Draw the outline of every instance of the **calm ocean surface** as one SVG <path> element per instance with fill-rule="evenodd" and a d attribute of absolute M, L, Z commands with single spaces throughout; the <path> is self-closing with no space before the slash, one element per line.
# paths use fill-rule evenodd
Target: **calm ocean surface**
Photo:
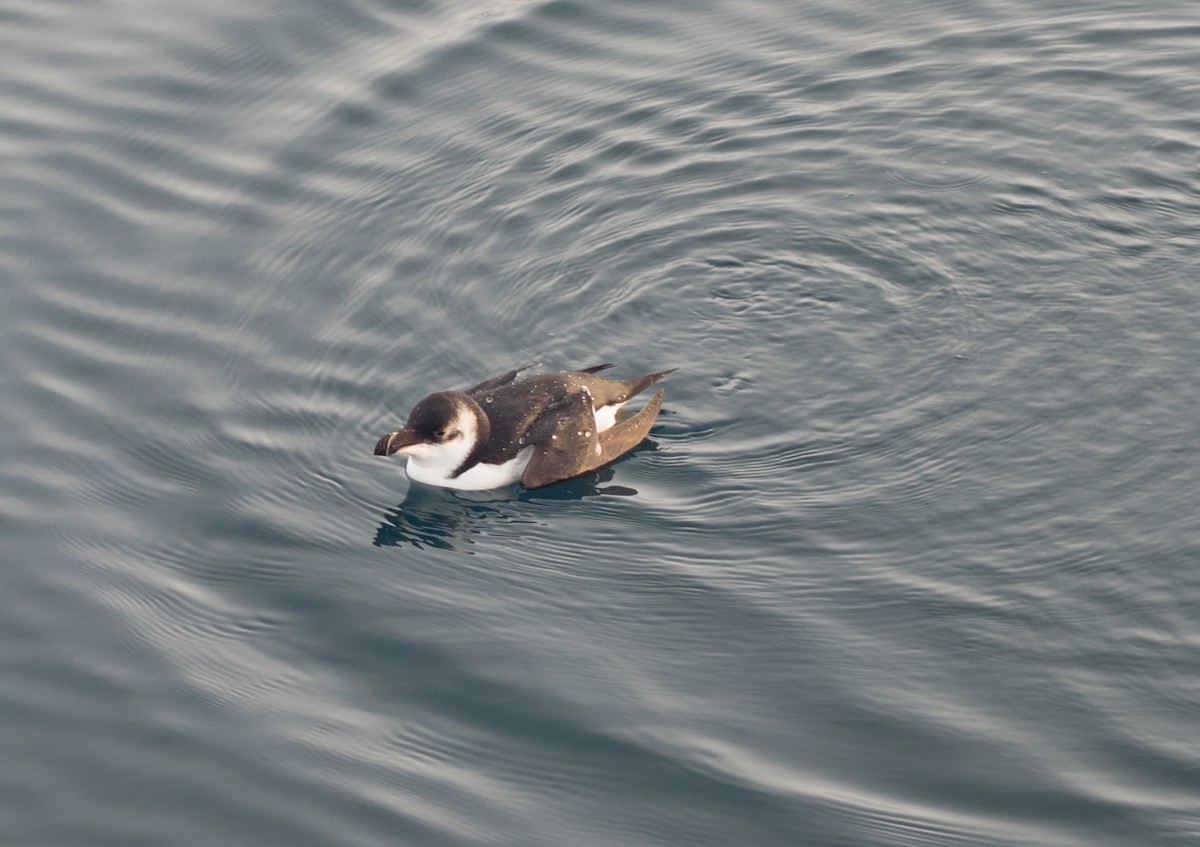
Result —
<path fill-rule="evenodd" d="M 1122 847 L 1200 845 L 1200 7 L 1193 0 L 1065 2 L 1015 0 L 665 2 L 319 0 L 9 0 L 0 6 L 0 845 L 41 847 L 398 845 L 483 847 L 970 846 Z M 539 491 L 470 496 L 409 485 L 400 462 L 370 455 L 419 397 L 533 361 L 558 369 L 615 360 L 620 375 L 673 367 L 663 414 L 644 447 L 598 475 Z"/>

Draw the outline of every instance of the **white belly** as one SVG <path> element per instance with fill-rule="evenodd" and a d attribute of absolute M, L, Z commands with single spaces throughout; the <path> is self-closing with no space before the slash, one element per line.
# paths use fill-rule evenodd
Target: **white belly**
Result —
<path fill-rule="evenodd" d="M 529 461 L 532 448 L 527 448 L 507 462 L 495 465 L 479 463 L 456 477 L 450 477 L 444 465 L 428 465 L 409 457 L 406 470 L 410 479 L 426 484 L 463 490 L 484 490 L 502 487 L 518 481 Z"/>

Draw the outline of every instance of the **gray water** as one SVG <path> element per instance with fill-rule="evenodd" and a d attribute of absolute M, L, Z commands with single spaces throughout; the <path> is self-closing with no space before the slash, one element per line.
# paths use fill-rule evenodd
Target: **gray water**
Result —
<path fill-rule="evenodd" d="M 1200 379 L 1200 8 L 1191 2 L 529 2 L 14 0 L 0 6 L 0 844 L 9 845 L 631 845 L 1192 845 L 1200 843 Z M 465 385 L 533 360 L 555 369 L 615 360 L 620 376 L 672 367 L 663 414 L 644 447 L 597 474 L 543 490 L 472 496 L 409 485 L 400 462 L 371 456 L 371 445 L 429 391 Z"/>

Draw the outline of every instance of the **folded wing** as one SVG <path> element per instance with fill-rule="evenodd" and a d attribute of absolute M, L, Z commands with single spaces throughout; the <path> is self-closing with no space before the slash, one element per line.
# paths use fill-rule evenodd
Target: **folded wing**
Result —
<path fill-rule="evenodd" d="M 519 367 L 502 374 L 490 378 L 465 390 L 463 393 L 469 395 L 473 395 L 498 388 L 505 385 L 512 383 L 520 373 L 538 366 L 539 363 L 531 363 L 531 364 Z"/>
<path fill-rule="evenodd" d="M 535 448 L 521 479 L 522 485 L 527 488 L 537 488 L 587 473 L 613 461 L 633 449 L 646 437 L 661 408 L 664 392 L 660 389 L 640 411 L 602 433 L 597 434 L 592 399 L 586 392 L 578 392 L 548 407 L 525 435 L 525 443 Z"/>

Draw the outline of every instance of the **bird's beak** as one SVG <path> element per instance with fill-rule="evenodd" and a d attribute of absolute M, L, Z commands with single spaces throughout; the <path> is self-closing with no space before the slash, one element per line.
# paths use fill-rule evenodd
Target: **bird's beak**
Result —
<path fill-rule="evenodd" d="M 379 439 L 374 448 L 374 456 L 385 456 L 393 454 L 412 444 L 421 443 L 421 439 L 412 431 L 406 428 L 397 431 L 389 432 Z"/>

